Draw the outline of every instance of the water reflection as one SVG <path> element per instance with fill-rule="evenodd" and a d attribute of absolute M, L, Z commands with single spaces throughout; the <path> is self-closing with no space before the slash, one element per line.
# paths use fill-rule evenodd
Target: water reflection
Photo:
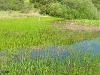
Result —
<path fill-rule="evenodd" d="M 23 56 L 24 54 L 24 57 L 27 57 L 27 55 L 30 55 L 31 59 L 44 58 L 49 58 L 47 57 L 52 58 L 58 57 L 56 58 L 64 59 L 74 52 L 75 53 L 76 52 L 77 54 L 78 51 L 89 52 L 89 51 L 93 53 L 95 55 L 99 54 L 100 50 L 100 41 L 98 40 L 87 40 L 85 41 L 76 43 L 69 46 L 52 46 L 44 47 L 38 50 L 39 49 L 29 50 L 28 49 L 28 53 L 26 49 L 26 54 L 25 56 L 25 50 L 19 50 L 19 54 L 18 52 L 19 56 Z M 20 52 L 23 51 L 24 51 L 24 52 Z M 30 50 L 30 54 L 29 52 Z"/>
<path fill-rule="evenodd" d="M 29 59 L 34 59 L 45 58 L 49 58 L 47 57 L 52 58 L 58 57 L 56 58 L 64 59 L 70 55 L 71 54 L 73 54 L 73 51 L 77 53 L 79 50 L 85 52 L 83 51 L 87 52 L 90 51 L 94 54 L 96 54 L 94 55 L 100 54 L 100 41 L 98 40 L 87 40 L 85 41 L 76 43 L 69 46 L 52 46 L 44 47 L 38 50 L 38 49 L 29 50 L 29 49 L 24 50 L 22 49 L 18 49 L 17 53 L 16 54 L 11 60 L 17 61 L 21 61 Z M 1 51 L 0 53 L 0 57 L 3 56 L 7 57 L 6 56 L 8 55 L 6 51 L 5 52 Z"/>
<path fill-rule="evenodd" d="M 59 46 L 61 47 L 55 46 L 48 46 L 50 47 L 45 47 L 39 50 L 33 50 L 31 51 L 32 59 L 37 58 L 42 58 L 40 57 L 44 58 L 48 58 L 49 56 L 49 58 L 52 57 L 50 58 L 57 57 L 63 59 L 67 57 L 69 54 L 68 49 L 67 51 L 67 47 L 65 47 Z"/>
<path fill-rule="evenodd" d="M 70 46 L 75 50 L 79 50 L 86 51 L 90 51 L 94 54 L 96 54 L 100 52 L 100 40 L 89 40 L 85 41 L 73 44 Z"/>

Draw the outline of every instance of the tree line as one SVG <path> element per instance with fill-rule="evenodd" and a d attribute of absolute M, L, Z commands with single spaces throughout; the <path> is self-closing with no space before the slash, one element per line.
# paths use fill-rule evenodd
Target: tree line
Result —
<path fill-rule="evenodd" d="M 100 11 L 99 13 L 100 9 L 100 0 L 30 0 L 31 3 L 34 3 L 34 7 L 37 8 L 41 9 L 40 10 L 40 13 L 45 15 L 46 14 L 53 16 L 57 16 L 62 17 L 69 19 L 99 19 L 99 15 Z"/>
<path fill-rule="evenodd" d="M 15 11 L 20 10 L 21 10 L 24 4 L 24 0 L 0 0 L 0 10 L 17 10 Z"/>
<path fill-rule="evenodd" d="M 58 17 L 62 17 L 68 19 L 100 19 L 100 0 L 30 0 L 30 4 L 32 4 L 35 6 L 33 7 L 28 7 L 31 8 L 36 8 L 40 10 L 40 11 L 39 13 L 44 15 L 48 15 Z M 24 0 L 0 0 L 0 10 L 22 10 L 23 8 L 24 5 L 25 7 Z"/>

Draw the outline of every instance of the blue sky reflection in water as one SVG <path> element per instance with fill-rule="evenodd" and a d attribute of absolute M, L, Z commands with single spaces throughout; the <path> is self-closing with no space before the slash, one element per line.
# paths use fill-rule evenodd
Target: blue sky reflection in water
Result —
<path fill-rule="evenodd" d="M 30 53 L 33 55 L 31 56 L 35 58 L 36 57 L 42 57 L 40 56 L 45 57 L 52 56 L 50 57 L 54 56 L 55 58 L 55 56 L 60 57 L 63 59 L 67 57 L 70 53 L 71 51 L 69 50 L 72 50 L 76 52 L 77 54 L 78 51 L 89 52 L 89 51 L 93 53 L 94 55 L 97 54 L 95 55 L 100 54 L 100 40 L 87 40 L 85 41 L 76 43 L 69 46 L 51 46 L 43 48 L 39 50 L 34 50 Z"/>
<path fill-rule="evenodd" d="M 17 61 L 21 61 L 29 59 L 29 58 L 32 59 L 46 58 L 50 57 L 48 58 L 55 58 L 56 57 L 60 59 L 66 59 L 66 57 L 67 57 L 71 54 L 75 56 L 74 52 L 75 53 L 79 53 L 77 52 L 80 51 L 86 52 L 90 51 L 95 55 L 100 54 L 100 40 L 85 40 L 87 41 L 80 42 L 67 46 L 50 46 L 44 47 L 38 50 L 38 49 L 31 50 L 27 49 L 23 50 L 25 49 L 18 49 L 17 54 L 12 60 Z M 2 51 L 0 51 L 0 56 L 6 56 L 9 54 L 5 53 L 6 51 L 2 53 Z"/>
<path fill-rule="evenodd" d="M 36 58 L 40 58 L 38 57 L 42 58 L 40 57 L 45 58 L 49 58 L 47 57 L 52 58 L 56 57 L 62 59 L 66 58 L 69 54 L 68 49 L 67 51 L 67 47 L 59 46 L 48 46 L 50 47 L 46 47 L 39 50 L 32 50 L 31 54 L 33 59 Z"/>
<path fill-rule="evenodd" d="M 94 54 L 100 53 L 100 40 L 87 40 L 85 41 L 76 43 L 71 45 L 71 47 L 75 50 L 90 51 Z"/>

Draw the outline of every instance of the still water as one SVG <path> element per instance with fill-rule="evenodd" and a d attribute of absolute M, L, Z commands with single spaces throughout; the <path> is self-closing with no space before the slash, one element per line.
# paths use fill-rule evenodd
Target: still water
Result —
<path fill-rule="evenodd" d="M 74 50 L 78 50 L 87 51 L 91 51 L 93 54 L 100 53 L 100 40 L 87 40 L 85 41 L 76 43 L 71 45 L 72 48 L 74 48 Z"/>
<path fill-rule="evenodd" d="M 76 53 L 80 51 L 85 52 L 90 52 L 95 55 L 100 54 L 100 41 L 98 40 L 86 40 L 86 41 L 75 43 L 71 45 L 67 46 L 52 46 L 44 47 L 38 50 L 39 49 L 30 50 L 30 53 L 29 50 L 27 52 L 27 49 L 25 54 L 25 49 L 23 53 L 23 50 L 17 50 L 20 52 L 18 52 L 20 57 L 21 54 L 23 56 L 24 55 L 24 57 L 27 57 L 28 53 L 29 53 L 29 54 L 32 60 L 33 59 L 41 58 L 45 58 L 50 57 L 48 58 L 52 57 L 51 58 L 57 57 L 63 59 L 64 59 L 74 52 L 75 53 L 76 51 Z M 26 54 L 26 56 L 25 55 Z"/>
<path fill-rule="evenodd" d="M 75 53 L 76 52 L 77 54 L 78 51 L 89 52 L 90 52 L 95 55 L 100 54 L 100 40 L 86 40 L 86 41 L 75 43 L 71 45 L 65 46 L 50 46 L 44 47 L 38 50 L 38 49 L 29 50 L 29 49 L 24 50 L 22 49 L 18 49 L 17 54 L 14 58 L 14 60 L 21 61 L 19 60 L 25 59 L 29 59 L 30 58 L 31 59 L 48 58 L 48 57 L 51 58 L 57 57 L 58 58 L 64 59 L 74 52 Z M 6 56 L 7 54 L 7 52 L 0 52 L 0 56 Z"/>

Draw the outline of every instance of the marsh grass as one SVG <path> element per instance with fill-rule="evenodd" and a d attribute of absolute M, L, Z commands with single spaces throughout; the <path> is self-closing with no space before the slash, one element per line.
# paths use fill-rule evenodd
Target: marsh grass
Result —
<path fill-rule="evenodd" d="M 64 20 L 60 18 L 46 17 L 41 17 L 39 22 L 38 18 L 39 19 L 38 17 L 30 17 L 26 18 L 14 18 L 4 19 L 0 19 L 0 53 L 4 55 L 0 56 L 0 72 L 4 75 L 99 75 L 100 73 L 100 55 L 96 56 L 90 53 L 79 52 L 75 52 L 73 48 L 73 50 L 69 49 L 70 54 L 65 60 L 59 59 L 54 56 L 53 57 L 49 56 L 45 59 L 41 57 L 34 60 L 33 61 L 30 57 L 30 49 L 32 49 L 36 47 L 36 48 L 40 48 L 41 46 L 58 45 L 68 45 L 72 44 L 76 42 L 92 39 L 100 39 L 100 32 L 98 31 L 90 31 L 78 30 L 80 31 L 74 30 L 60 30 L 52 27 L 51 22 L 59 20 Z M 22 55 L 18 55 L 17 50 L 22 48 L 27 49 L 29 49 L 28 51 L 23 50 Z M 4 53 L 1 52 L 3 51 Z M 20 61 L 15 61 L 18 60 Z"/>
<path fill-rule="evenodd" d="M 84 19 L 80 20 L 75 20 L 75 21 L 85 25 L 92 26 L 100 26 L 100 20 L 93 20 Z"/>
<path fill-rule="evenodd" d="M 26 48 L 30 47 L 32 48 L 37 46 L 54 45 L 62 45 L 71 44 L 76 42 L 85 40 L 90 39 L 99 39 L 100 35 L 99 31 L 95 32 L 96 31 L 92 32 L 86 31 L 82 30 L 84 31 L 79 30 L 81 31 L 73 30 L 60 30 L 53 27 L 50 22 L 52 22 L 56 20 L 56 21 L 59 20 L 64 20 L 60 18 L 46 17 L 40 17 L 40 21 L 38 20 L 39 18 L 37 17 L 29 17 L 27 18 L 16 18 L 4 19 L 0 19 L 0 49 L 3 50 L 1 49 L 17 48 Z"/>
<path fill-rule="evenodd" d="M 60 75 L 81 75 L 79 74 L 86 75 L 99 75 L 100 73 L 100 63 L 99 65 L 100 59 L 100 55 L 98 55 L 94 56 L 91 52 L 83 52 L 80 50 L 79 49 L 76 53 L 73 48 L 72 50 L 69 50 L 70 54 L 70 55 L 63 60 L 64 59 L 59 59 L 58 57 L 52 56 L 54 57 L 49 56 L 46 58 L 42 58 L 42 55 L 40 58 L 34 59 L 34 60 L 30 58 L 30 53 L 27 53 L 27 56 L 28 58 L 25 57 L 25 52 L 24 50 L 22 54 L 21 54 L 23 58 L 22 57 L 21 61 L 13 61 L 16 60 L 17 57 L 13 55 L 14 57 L 16 57 L 12 60 L 12 56 L 8 56 L 9 60 L 7 61 L 2 61 L 2 63 L 0 65 L 1 66 L 0 69 L 2 74 L 5 75 L 5 74 L 10 75 L 57 75 L 55 74 Z M 7 72 L 9 73 L 6 73 Z"/>

